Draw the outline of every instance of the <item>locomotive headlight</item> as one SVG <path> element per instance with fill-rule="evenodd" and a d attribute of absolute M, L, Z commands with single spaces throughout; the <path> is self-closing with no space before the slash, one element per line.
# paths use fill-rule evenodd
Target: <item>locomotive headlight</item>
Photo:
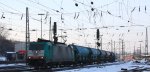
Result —
<path fill-rule="evenodd" d="M 44 57 L 41 57 L 42 60 Z"/>
<path fill-rule="evenodd" d="M 30 59 L 31 59 L 31 57 L 27 57 Z"/>
<path fill-rule="evenodd" d="M 38 51 L 35 52 L 38 53 Z"/>

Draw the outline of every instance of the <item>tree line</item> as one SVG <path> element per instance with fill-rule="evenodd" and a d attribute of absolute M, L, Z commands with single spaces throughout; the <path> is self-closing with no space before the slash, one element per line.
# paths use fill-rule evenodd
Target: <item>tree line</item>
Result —
<path fill-rule="evenodd" d="M 3 27 L 1 23 L 0 28 L 0 55 L 2 55 L 9 51 L 14 51 L 15 43 L 14 41 L 7 39 L 7 38 L 9 34 L 9 30 L 4 26 Z"/>

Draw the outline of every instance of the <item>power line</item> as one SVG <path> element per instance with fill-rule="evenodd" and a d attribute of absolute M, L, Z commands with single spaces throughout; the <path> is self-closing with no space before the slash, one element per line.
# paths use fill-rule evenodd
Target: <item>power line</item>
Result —
<path fill-rule="evenodd" d="M 1 2 L 0 3 L 1 4 L 15 11 L 22 13 L 22 12 L 19 11 L 5 4 Z"/>
<path fill-rule="evenodd" d="M 40 3 L 35 2 L 31 0 L 27 0 L 33 3 L 37 4 L 48 9 L 58 13 L 62 13 L 60 11 L 50 8 Z"/>
<path fill-rule="evenodd" d="M 24 2 L 20 0 L 15 0 L 26 5 L 27 5 L 31 7 L 35 7 L 34 8 L 42 10 L 46 12 L 48 12 L 48 10 L 43 9 L 29 4 Z M 33 11 L 36 12 L 38 11 Z M 35 15 L 37 15 L 36 13 Z M 30 1 L 30 3 L 31 3 L 31 2 Z M 31 15 L 31 14 L 30 13 L 30 15 Z"/>
<path fill-rule="evenodd" d="M 18 14 L 20 13 L 23 14 L 23 12 L 17 10 L 3 3 L 0 2 L 0 4 L 1 4 L 7 7 L 8 8 L 12 9 L 12 10 L 19 12 Z M 30 16 L 30 18 L 37 21 L 41 21 L 37 19 Z M 8 12 L 12 14 L 15 14 L 15 13 L 12 12 Z M 16 14 L 17 14 L 17 13 Z"/>

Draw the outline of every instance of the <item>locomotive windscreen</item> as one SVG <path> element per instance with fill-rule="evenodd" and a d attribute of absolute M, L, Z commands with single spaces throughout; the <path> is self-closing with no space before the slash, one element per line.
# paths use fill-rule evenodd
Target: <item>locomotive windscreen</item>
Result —
<path fill-rule="evenodd" d="M 44 44 L 30 44 L 29 49 L 30 50 L 43 50 L 44 48 Z"/>

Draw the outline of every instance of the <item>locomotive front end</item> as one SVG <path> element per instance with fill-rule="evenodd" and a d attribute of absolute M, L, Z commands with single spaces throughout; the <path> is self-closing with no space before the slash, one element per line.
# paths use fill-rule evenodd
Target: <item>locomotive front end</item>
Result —
<path fill-rule="evenodd" d="M 31 42 L 27 53 L 27 61 L 28 65 L 34 67 L 44 65 L 45 61 L 44 56 L 44 50 L 45 44 L 41 42 Z"/>

